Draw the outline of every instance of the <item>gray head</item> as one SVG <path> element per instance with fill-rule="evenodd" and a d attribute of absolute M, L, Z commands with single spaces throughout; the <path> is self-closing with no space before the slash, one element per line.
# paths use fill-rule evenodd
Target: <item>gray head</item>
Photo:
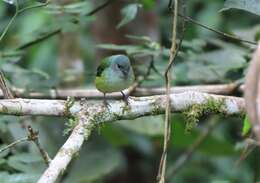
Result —
<path fill-rule="evenodd" d="M 110 66 L 111 66 L 113 70 L 117 72 L 121 72 L 123 77 L 127 77 L 129 74 L 129 72 L 131 68 L 130 61 L 128 57 L 124 55 L 114 55 L 110 57 L 109 58 Z"/>

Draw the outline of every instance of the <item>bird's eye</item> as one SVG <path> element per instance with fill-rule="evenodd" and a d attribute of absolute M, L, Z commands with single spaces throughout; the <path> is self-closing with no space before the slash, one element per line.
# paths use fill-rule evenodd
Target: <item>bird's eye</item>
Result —
<path fill-rule="evenodd" d="M 122 66 L 118 64 L 119 65 L 117 65 L 119 69 L 120 69 L 124 68 Z"/>

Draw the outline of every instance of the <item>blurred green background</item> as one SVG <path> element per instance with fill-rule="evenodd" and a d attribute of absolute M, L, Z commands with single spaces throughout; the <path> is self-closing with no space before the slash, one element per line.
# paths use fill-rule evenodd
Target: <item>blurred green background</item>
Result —
<path fill-rule="evenodd" d="M 28 9 L 18 14 L 10 26 L 0 43 L 0 66 L 12 87 L 23 88 L 28 92 L 35 91 L 46 91 L 51 88 L 94 88 L 93 84 L 97 65 L 103 57 L 116 53 L 125 53 L 130 57 L 137 76 L 145 75 L 151 59 L 159 72 L 163 74 L 168 62 L 172 23 L 172 15 L 168 8 L 168 1 L 144 0 L 129 1 L 125 0 L 115 0 L 105 8 L 91 15 L 88 13 L 106 1 L 88 0 L 84 1 L 68 0 L 55 0 L 46 6 Z M 184 133 L 187 121 L 184 115 L 174 113 L 171 140 L 168 158 L 167 182 L 232 183 L 247 183 L 260 181 L 260 163 L 259 148 L 254 149 L 245 160 L 239 161 L 246 146 L 242 135 L 243 117 L 226 117 L 215 115 L 203 116 L 195 127 L 188 133 Z M 104 124 L 94 131 L 77 157 L 73 161 L 59 181 L 67 183 L 109 182 L 122 183 L 139 182 L 146 183 L 155 182 L 162 148 L 163 134 L 163 116 L 152 116 L 129 121 L 118 121 L 111 124 Z M 174 64 L 172 73 L 174 85 L 215 84 L 239 81 L 243 82 L 246 69 L 255 45 L 228 39 L 187 21 L 182 46 Z M 244 39 L 257 42 L 260 37 L 260 26 L 259 22 L 260 8 L 260 2 L 251 0 L 211 0 L 205 1 L 201 0 L 183 1 L 183 5 L 178 9 L 186 9 L 183 13 L 201 23 L 230 34 L 235 34 Z M 0 115 L 0 139 L 1 147 L 27 135 L 25 125 L 31 124 L 40 134 L 40 142 L 52 158 L 68 136 L 64 134 L 66 119 L 50 117 L 17 117 Z M 31 143 L 25 143 L 0 154 L 0 183 L 26 183 L 35 182 L 46 167 L 40 156 L 36 147 Z M 15 13 L 15 5 L 0 0 L 0 32 L 2 33 Z M 175 169 L 180 159 L 195 142 L 212 124 L 214 124 L 205 140 L 192 154 L 192 158 L 180 168 Z M 164 87 L 164 77 L 152 70 L 148 78 L 142 83 L 141 87 Z M 39 5 L 44 2 L 25 0 L 19 0 L 19 9 Z M 182 33 L 182 20 L 178 18 L 178 39 Z M 237 97 L 242 93 L 235 93 Z"/>

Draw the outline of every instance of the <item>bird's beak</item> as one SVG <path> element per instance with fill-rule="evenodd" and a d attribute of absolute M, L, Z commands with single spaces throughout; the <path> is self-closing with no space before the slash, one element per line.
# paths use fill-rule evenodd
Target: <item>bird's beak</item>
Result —
<path fill-rule="evenodd" d="M 126 78 L 127 76 L 129 71 L 125 70 L 122 70 L 123 73 Z"/>

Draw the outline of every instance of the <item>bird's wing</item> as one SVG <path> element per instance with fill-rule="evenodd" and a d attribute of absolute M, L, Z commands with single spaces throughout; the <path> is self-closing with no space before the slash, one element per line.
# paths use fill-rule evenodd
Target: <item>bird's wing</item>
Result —
<path fill-rule="evenodd" d="M 109 64 L 107 59 L 103 59 L 105 60 L 102 60 L 99 66 L 98 65 L 96 76 L 99 77 L 101 76 L 103 71 L 108 67 L 109 67 Z"/>

